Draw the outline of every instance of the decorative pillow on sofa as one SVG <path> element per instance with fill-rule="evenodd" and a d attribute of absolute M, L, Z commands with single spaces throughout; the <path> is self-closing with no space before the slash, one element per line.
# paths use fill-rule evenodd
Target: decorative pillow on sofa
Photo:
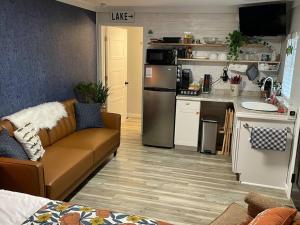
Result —
<path fill-rule="evenodd" d="M 0 157 L 5 157 L 23 160 L 27 160 L 29 159 L 26 153 L 22 147 L 14 138 L 10 136 L 8 131 L 6 129 L 2 129 L 2 131 L 0 131 Z"/>
<path fill-rule="evenodd" d="M 77 130 L 89 128 L 102 128 L 105 126 L 104 125 L 100 111 L 101 104 L 92 104 L 76 103 L 75 106 L 75 111 L 77 126 Z"/>
<path fill-rule="evenodd" d="M 43 155 L 45 151 L 43 147 L 39 136 L 38 137 L 38 132 L 33 126 L 31 123 L 27 123 L 24 127 L 17 129 L 14 133 L 15 138 L 20 142 L 28 156 L 30 160 L 35 161 L 39 160 Z"/>
<path fill-rule="evenodd" d="M 297 210 L 293 208 L 289 208 L 279 207 L 278 208 L 274 208 L 268 209 L 262 212 L 255 217 L 249 224 L 250 225 L 290 225 L 292 222 L 297 212 Z"/>

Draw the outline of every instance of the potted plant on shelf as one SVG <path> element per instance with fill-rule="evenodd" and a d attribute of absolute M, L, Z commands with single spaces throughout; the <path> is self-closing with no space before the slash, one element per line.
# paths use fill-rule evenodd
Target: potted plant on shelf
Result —
<path fill-rule="evenodd" d="M 91 103 L 89 104 L 95 103 L 99 103 L 101 106 L 102 110 L 106 111 L 105 110 L 105 105 L 107 98 L 109 95 L 109 88 L 104 85 L 101 81 L 97 82 L 81 82 L 75 86 L 74 91 L 77 100 L 81 103 Z"/>
<path fill-rule="evenodd" d="M 229 50 L 228 56 L 230 60 L 232 60 L 237 61 L 239 58 L 240 49 L 246 42 L 246 37 L 239 31 L 235 30 L 231 33 L 229 33 L 225 40 L 225 42 L 228 46 Z"/>

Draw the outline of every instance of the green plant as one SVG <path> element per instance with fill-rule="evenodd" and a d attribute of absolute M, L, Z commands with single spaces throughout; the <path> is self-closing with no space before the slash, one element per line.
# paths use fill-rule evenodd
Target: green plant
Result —
<path fill-rule="evenodd" d="M 293 46 L 291 45 L 289 45 L 286 50 L 286 55 L 288 56 L 293 54 Z"/>
<path fill-rule="evenodd" d="M 104 85 L 104 84 L 100 81 L 96 83 L 92 82 L 81 82 L 75 86 L 74 91 L 75 94 L 78 101 L 84 103 L 100 103 L 101 105 L 105 104 L 106 101 L 109 94 L 109 88 Z"/>
<path fill-rule="evenodd" d="M 240 49 L 246 42 L 246 37 L 239 31 L 235 30 L 231 33 L 229 33 L 225 40 L 226 44 L 228 45 L 229 51 L 228 55 L 230 60 L 238 60 L 240 51 Z"/>

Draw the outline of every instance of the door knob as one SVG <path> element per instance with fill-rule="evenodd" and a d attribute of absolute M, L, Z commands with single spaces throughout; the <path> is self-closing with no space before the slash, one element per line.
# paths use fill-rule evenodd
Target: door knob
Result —
<path fill-rule="evenodd" d="M 128 85 L 129 84 L 128 81 L 125 81 L 125 85 Z"/>

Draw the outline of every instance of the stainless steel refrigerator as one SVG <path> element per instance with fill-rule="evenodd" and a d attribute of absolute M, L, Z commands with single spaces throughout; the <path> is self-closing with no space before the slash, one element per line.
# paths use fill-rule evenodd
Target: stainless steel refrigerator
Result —
<path fill-rule="evenodd" d="M 144 145 L 160 147 L 173 148 L 174 146 L 175 111 L 176 99 L 177 68 L 177 66 L 171 65 L 145 65 L 144 79 L 143 102 L 143 130 L 142 141 Z"/>

